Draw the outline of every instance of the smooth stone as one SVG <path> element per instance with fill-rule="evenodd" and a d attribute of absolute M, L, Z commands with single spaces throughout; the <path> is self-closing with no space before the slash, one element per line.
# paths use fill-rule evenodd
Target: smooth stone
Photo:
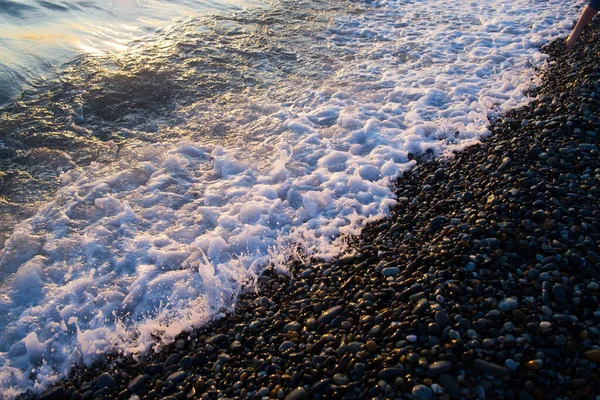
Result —
<path fill-rule="evenodd" d="M 440 325 L 434 322 L 432 323 L 431 323 L 427 326 L 427 330 L 430 335 L 437 336 L 441 333 L 441 330 Z"/>
<path fill-rule="evenodd" d="M 289 341 L 285 341 L 278 347 L 279 352 L 283 352 L 287 350 L 291 349 L 295 347 L 295 345 L 293 342 Z"/>
<path fill-rule="evenodd" d="M 505 361 L 505 365 L 509 370 L 514 371 L 518 368 L 518 365 L 514 360 L 510 359 L 506 359 Z"/>
<path fill-rule="evenodd" d="M 429 303 L 427 299 L 423 298 L 417 302 L 417 303 L 413 309 L 412 312 L 413 315 L 420 315 L 424 314 L 429 307 Z"/>
<path fill-rule="evenodd" d="M 544 221 L 545 217 L 545 212 L 542 210 L 537 210 L 531 214 L 531 219 L 533 222 L 540 223 Z"/>
<path fill-rule="evenodd" d="M 498 302 L 497 307 L 499 310 L 504 312 L 511 311 L 517 308 L 518 306 L 518 299 L 514 297 L 510 297 L 501 300 Z"/>
<path fill-rule="evenodd" d="M 597 282 L 591 282 L 587 285 L 587 289 L 591 290 L 596 291 L 599 289 L 600 289 L 600 284 Z"/>
<path fill-rule="evenodd" d="M 182 371 L 178 371 L 169 375 L 166 380 L 168 382 L 178 383 L 183 381 L 186 377 L 187 376 L 186 372 Z"/>
<path fill-rule="evenodd" d="M 377 345 L 375 341 L 371 340 L 369 340 L 368 342 L 367 340 L 366 347 L 367 351 L 371 352 L 372 353 L 376 352 L 377 349 Z"/>
<path fill-rule="evenodd" d="M 596 362 L 600 362 L 600 350 L 594 350 L 596 349 L 592 350 L 586 351 L 585 356 L 589 361 Z"/>
<path fill-rule="evenodd" d="M 116 382 L 114 378 L 109 373 L 105 372 L 104 371 L 97 379 L 96 383 L 98 388 L 107 388 L 112 389 L 116 386 Z"/>
<path fill-rule="evenodd" d="M 428 387 L 424 385 L 416 385 L 412 390 L 411 394 L 415 399 L 420 400 L 430 400 L 433 396 L 433 391 Z"/>
<path fill-rule="evenodd" d="M 442 228 L 442 225 L 448 220 L 444 217 L 440 216 L 433 218 L 430 222 L 427 229 L 428 231 L 433 232 L 437 231 Z"/>
<path fill-rule="evenodd" d="M 584 379 L 574 379 L 571 383 L 572 387 L 575 388 L 580 388 L 588 385 L 588 381 L 587 381 Z"/>
<path fill-rule="evenodd" d="M 392 367 L 386 368 L 378 372 L 377 378 L 380 380 L 383 380 L 387 382 L 392 382 L 398 377 L 402 377 L 404 374 L 404 370 L 403 366 L 399 367 Z"/>
<path fill-rule="evenodd" d="M 383 268 L 381 272 L 383 276 L 389 277 L 398 275 L 400 272 L 400 268 L 398 267 L 386 267 L 388 268 Z"/>
<path fill-rule="evenodd" d="M 559 284 L 555 284 L 552 288 L 552 293 L 554 298 L 557 303 L 561 305 L 566 304 L 568 300 L 567 299 L 563 286 Z"/>
<path fill-rule="evenodd" d="M 221 343 L 227 340 L 227 336 L 224 334 L 216 334 L 206 340 L 205 344 L 210 344 L 212 345 Z"/>
<path fill-rule="evenodd" d="M 339 373 L 333 376 L 333 380 L 335 384 L 342 386 L 347 384 L 349 383 L 349 379 L 347 375 Z"/>
<path fill-rule="evenodd" d="M 431 388 L 434 393 L 439 395 L 444 393 L 444 390 L 442 386 L 438 384 L 435 383 L 431 385 Z"/>
<path fill-rule="evenodd" d="M 309 400 L 310 398 L 309 393 L 303 388 L 296 388 L 286 396 L 285 395 L 285 400 Z"/>
<path fill-rule="evenodd" d="M 338 305 L 330 308 L 322 313 L 316 321 L 320 324 L 329 324 L 333 319 L 339 315 L 340 315 L 343 310 L 342 306 Z"/>
<path fill-rule="evenodd" d="M 249 328 L 253 330 L 258 330 L 262 324 L 259 320 L 254 320 L 249 324 Z"/>
<path fill-rule="evenodd" d="M 193 358 L 189 356 L 186 356 L 182 358 L 180 362 L 180 365 L 182 369 L 186 369 L 190 368 L 193 364 Z M 238 341 L 237 343 L 239 343 Z"/>
<path fill-rule="evenodd" d="M 552 323 L 548 321 L 543 321 L 541 322 L 540 323 L 540 329 L 545 330 L 545 329 L 549 329 L 552 325 Z"/>
<path fill-rule="evenodd" d="M 526 392 L 522 391 L 519 394 L 517 399 L 520 400 L 535 400 L 535 398 Z"/>
<path fill-rule="evenodd" d="M 579 148 L 585 151 L 588 151 L 595 150 L 599 147 L 597 145 L 588 143 L 581 143 L 580 145 L 579 143 Z"/>
<path fill-rule="evenodd" d="M 509 370 L 505 367 L 501 366 L 497 364 L 480 359 L 478 359 L 473 361 L 473 366 L 478 370 L 486 374 L 492 375 L 498 377 L 504 377 L 509 376 Z"/>
<path fill-rule="evenodd" d="M 232 342 L 230 346 L 230 349 L 232 353 L 239 353 L 243 351 L 243 346 L 240 341 L 239 341 L 235 340 L 237 341 Z M 186 358 L 190 358 L 188 357 L 184 357 L 182 360 L 181 364 L 182 368 L 185 368 L 183 362 Z"/>
<path fill-rule="evenodd" d="M 300 323 L 294 321 L 287 324 L 283 327 L 283 331 L 285 332 L 294 331 L 300 331 L 302 327 Z"/>
<path fill-rule="evenodd" d="M 347 351 L 353 354 L 354 354 L 362 350 L 364 346 L 364 343 L 360 342 L 351 342 L 346 346 Z"/>
<path fill-rule="evenodd" d="M 452 363 L 449 361 L 437 361 L 429 365 L 429 373 L 434 376 L 436 376 L 444 374 L 448 372 L 452 369 Z"/>
<path fill-rule="evenodd" d="M 330 385 L 330 380 L 328 379 L 322 379 L 313 385 L 311 389 L 312 389 L 313 392 L 321 392 L 327 389 Z"/>
<path fill-rule="evenodd" d="M 92 398 L 95 399 L 99 398 L 100 397 L 107 396 L 111 393 L 111 389 L 107 388 L 109 387 L 105 387 L 93 392 Z"/>
<path fill-rule="evenodd" d="M 439 382 L 444 388 L 446 392 L 452 400 L 456 400 L 461 398 L 462 396 L 460 385 L 458 381 L 453 375 L 446 374 L 439 377 Z"/>
<path fill-rule="evenodd" d="M 146 377 L 143 375 L 138 375 L 138 376 L 131 380 L 128 384 L 127 388 L 130 393 L 134 393 L 143 388 L 145 383 L 146 383 Z"/>
<path fill-rule="evenodd" d="M 448 314 L 444 311 L 437 311 L 434 318 L 436 323 L 442 328 L 443 328 L 448 324 L 449 320 Z"/>

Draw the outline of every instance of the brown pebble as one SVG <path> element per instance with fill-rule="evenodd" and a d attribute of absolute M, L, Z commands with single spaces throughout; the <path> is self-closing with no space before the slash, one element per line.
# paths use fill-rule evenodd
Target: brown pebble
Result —
<path fill-rule="evenodd" d="M 352 328 L 353 324 L 349 321 L 343 321 L 341 324 L 341 326 L 343 329 L 350 330 Z"/>
<path fill-rule="evenodd" d="M 539 370 L 540 368 L 540 367 L 539 363 L 535 360 L 531 360 L 527 362 L 525 366 L 527 369 L 534 370 Z"/>
<path fill-rule="evenodd" d="M 375 342 L 376 341 L 370 340 L 366 342 L 366 347 L 367 351 L 372 352 L 370 353 L 375 353 L 377 350 L 377 346 Z"/>
<path fill-rule="evenodd" d="M 526 314 L 521 311 L 522 310 L 516 309 L 511 311 L 512 316 L 516 319 L 520 321 L 525 319 L 526 318 Z"/>
<path fill-rule="evenodd" d="M 590 361 L 595 362 L 599 362 L 600 360 L 600 350 L 590 350 L 585 353 L 586 358 Z"/>

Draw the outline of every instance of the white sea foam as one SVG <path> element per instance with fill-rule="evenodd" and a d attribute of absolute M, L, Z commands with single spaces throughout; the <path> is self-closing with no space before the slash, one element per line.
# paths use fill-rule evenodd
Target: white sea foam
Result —
<path fill-rule="evenodd" d="M 502 112 L 529 102 L 526 92 L 535 82 L 535 70 L 546 58 L 535 47 L 568 31 L 577 12 L 568 0 L 535 1 L 527 0 L 462 2 L 439 0 L 411 2 L 388 2 L 367 13 L 338 16 L 326 33 L 329 45 L 350 47 L 354 55 L 334 78 L 319 88 L 289 86 L 298 93 L 291 104 L 254 104 L 262 114 L 253 121 L 238 115 L 239 128 L 265 138 L 260 143 L 231 140 L 222 146 L 185 141 L 121 149 L 119 163 L 71 171 L 63 175 L 64 188 L 32 218 L 17 226 L 7 242 L 0 261 L 4 282 L 0 289 L 0 390 L 8 398 L 27 388 L 39 389 L 67 373 L 75 362 L 90 363 L 106 352 L 140 353 L 155 345 L 155 335 L 168 342 L 181 332 L 200 325 L 232 308 L 243 283 L 255 277 L 269 261 L 279 266 L 301 246 L 306 253 L 331 258 L 344 247 L 339 235 L 358 233 L 365 222 L 385 215 L 394 203 L 391 182 L 414 165 L 408 153 L 449 155 L 486 137 L 490 119 Z"/>

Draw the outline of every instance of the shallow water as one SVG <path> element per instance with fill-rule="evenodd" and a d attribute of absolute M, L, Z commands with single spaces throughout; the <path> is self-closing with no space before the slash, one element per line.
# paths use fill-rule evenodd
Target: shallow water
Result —
<path fill-rule="evenodd" d="M 54 78 L 63 63 L 83 54 L 102 54 L 128 51 L 133 43 L 144 40 L 148 35 L 158 34 L 174 22 L 203 14 L 211 14 L 267 4 L 258 1 L 248 0 L 191 1 L 187 0 L 170 1 L 158 0 L 81 0 L 77 1 L 11 0 L 0 0 L 0 45 L 2 49 L 0 63 L 0 106 L 7 105 L 19 95 L 24 88 L 30 88 L 39 80 Z"/>
<path fill-rule="evenodd" d="M 224 12 L 217 16 L 189 18 L 128 45 L 126 50 L 74 57 L 59 75 L 27 93 L 0 118 L 1 229 L 6 238 L 0 261 L 0 386 L 9 397 L 25 389 L 39 389 L 66 374 L 78 362 L 90 363 L 106 352 L 138 353 L 172 340 L 180 331 L 199 326 L 232 307 L 243 283 L 253 281 L 268 262 L 283 270 L 288 257 L 332 257 L 344 248 L 344 235 L 358 232 L 367 221 L 381 217 L 395 204 L 390 183 L 413 165 L 415 155 L 448 156 L 488 135 L 489 121 L 506 110 L 528 103 L 527 91 L 535 85 L 535 71 L 546 60 L 536 47 L 567 32 L 578 11 L 569 1 L 454 2 L 450 1 L 324 2 L 307 0 L 272 4 L 269 8 Z"/>

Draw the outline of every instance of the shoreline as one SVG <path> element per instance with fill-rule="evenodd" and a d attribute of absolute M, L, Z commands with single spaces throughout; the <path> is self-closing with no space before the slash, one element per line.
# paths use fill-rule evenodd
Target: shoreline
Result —
<path fill-rule="evenodd" d="M 598 186 L 600 175 L 599 139 L 600 129 L 600 67 L 597 63 L 600 52 L 600 22 L 595 21 L 572 52 L 564 52 L 558 40 L 544 47 L 554 62 L 543 74 L 538 98 L 526 107 L 508 113 L 492 125 L 492 136 L 450 159 L 420 164 L 399 179 L 396 191 L 400 203 L 387 218 L 368 225 L 349 247 L 355 255 L 341 257 L 329 263 L 312 261 L 290 264 L 291 278 L 268 271 L 259 279 L 259 293 L 241 294 L 234 313 L 188 334 L 155 354 L 139 361 L 107 359 L 98 366 L 78 371 L 41 395 L 23 398 L 59 399 L 118 398 L 219 398 L 266 397 L 291 399 L 328 398 L 499 399 L 594 399 L 600 391 L 600 313 L 597 306 L 600 293 L 600 212 Z"/>

